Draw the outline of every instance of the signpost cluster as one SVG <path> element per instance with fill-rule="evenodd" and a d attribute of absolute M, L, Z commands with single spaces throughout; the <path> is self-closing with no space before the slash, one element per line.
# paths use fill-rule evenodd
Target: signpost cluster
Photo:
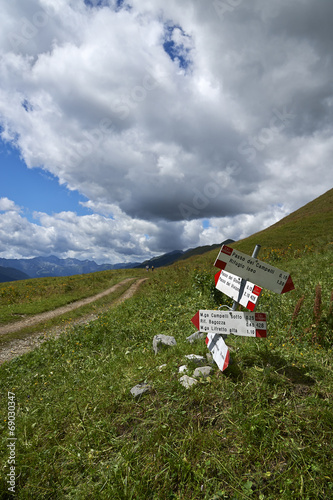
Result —
<path fill-rule="evenodd" d="M 240 336 L 266 338 L 267 334 L 267 314 L 255 312 L 263 287 L 281 295 L 295 288 L 291 276 L 287 273 L 256 258 L 260 249 L 258 244 L 251 257 L 223 244 L 214 265 L 221 270 L 215 276 L 215 284 L 217 289 L 234 300 L 232 308 L 228 311 L 216 310 L 199 310 L 191 320 L 199 331 L 207 333 L 206 344 L 221 371 L 225 370 L 229 363 L 229 350 L 224 341 L 227 335 L 233 334 Z M 236 311 L 239 304 L 252 312 Z"/>

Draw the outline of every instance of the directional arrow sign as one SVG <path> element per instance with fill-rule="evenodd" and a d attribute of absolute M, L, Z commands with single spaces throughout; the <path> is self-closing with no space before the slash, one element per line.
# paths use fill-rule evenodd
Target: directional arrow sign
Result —
<path fill-rule="evenodd" d="M 215 283 L 218 290 L 232 298 L 233 300 L 242 305 L 251 311 L 255 310 L 258 300 L 263 289 L 248 281 L 243 280 L 243 284 L 241 278 L 231 273 L 222 270 L 215 274 Z"/>
<path fill-rule="evenodd" d="M 229 357 L 230 357 L 228 348 L 223 339 L 220 335 L 208 333 L 206 340 L 206 343 L 208 348 L 212 354 L 214 360 L 217 364 L 221 371 L 223 371 L 228 367 L 229 361 Z"/>
<path fill-rule="evenodd" d="M 267 337 L 267 322 L 265 313 L 254 313 L 230 311 L 210 310 L 199 310 L 191 320 L 199 331 L 208 333 L 224 335 L 232 334 L 241 336 L 258 337 Z"/>
<path fill-rule="evenodd" d="M 214 264 L 218 268 L 237 275 L 249 281 L 254 280 L 258 286 L 268 289 L 280 294 L 293 290 L 295 288 L 292 280 L 289 274 L 268 264 L 241 252 L 235 250 L 230 247 L 223 245 L 219 254 Z"/>

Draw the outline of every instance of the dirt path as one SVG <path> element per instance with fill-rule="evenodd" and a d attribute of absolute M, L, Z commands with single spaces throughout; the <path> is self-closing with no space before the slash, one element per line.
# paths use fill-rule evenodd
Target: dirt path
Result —
<path fill-rule="evenodd" d="M 136 278 L 127 278 L 110 288 L 94 296 L 83 299 L 51 311 L 39 314 L 25 320 L 17 322 L 13 324 L 0 327 L 0 335 L 3 334 L 17 332 L 25 327 L 35 325 L 39 323 L 56 317 L 93 302 L 115 291 L 128 282 Z M 0 365 L 3 363 L 34 349 L 51 338 L 57 338 L 64 330 L 64 326 L 57 326 L 47 331 L 34 333 L 23 339 L 14 339 L 0 347 Z M 107 309 L 120 303 L 133 296 L 139 287 L 147 278 L 142 278 L 133 283 L 127 291 L 109 305 Z M 80 324 L 84 324 L 97 319 L 98 314 L 91 314 L 70 322 L 70 327 Z"/>

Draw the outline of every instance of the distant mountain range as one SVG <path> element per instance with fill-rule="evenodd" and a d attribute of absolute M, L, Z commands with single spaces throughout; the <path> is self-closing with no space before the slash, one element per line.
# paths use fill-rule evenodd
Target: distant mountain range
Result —
<path fill-rule="evenodd" d="M 61 259 L 55 256 L 43 257 L 37 257 L 29 259 L 8 259 L 0 258 L 0 282 L 4 282 L 34 278 L 64 276 L 69 276 L 79 274 L 84 274 L 108 270 L 131 268 L 144 268 L 148 265 L 156 268 L 170 265 L 180 259 L 185 259 L 193 255 L 199 255 L 215 248 L 219 248 L 221 244 L 204 246 L 192 249 L 186 251 L 176 250 L 151 259 L 141 263 L 136 262 L 132 263 L 106 264 L 98 265 L 95 261 L 86 260 L 82 261 L 77 259 Z M 234 241 L 232 240 L 225 240 L 225 245 Z"/>
<path fill-rule="evenodd" d="M 139 263 L 117 264 L 104 264 L 98 265 L 96 262 L 88 260 L 83 261 L 76 259 L 61 259 L 55 256 L 39 257 L 28 259 L 8 259 L 0 258 L 0 282 L 22 279 L 45 277 L 65 276 L 69 276 L 77 274 L 84 274 L 112 269 L 129 268 L 136 267 Z"/>
<path fill-rule="evenodd" d="M 199 247 L 185 251 L 177 250 L 173 251 L 151 259 L 147 260 L 140 264 L 134 267 L 141 268 L 145 268 L 147 265 L 151 268 L 153 265 L 156 269 L 158 267 L 167 266 L 179 260 L 184 260 L 192 256 L 196 255 L 200 255 L 216 248 L 220 248 L 224 244 L 230 244 L 234 242 L 234 240 L 228 239 L 223 242 L 219 244 L 208 245 Z"/>

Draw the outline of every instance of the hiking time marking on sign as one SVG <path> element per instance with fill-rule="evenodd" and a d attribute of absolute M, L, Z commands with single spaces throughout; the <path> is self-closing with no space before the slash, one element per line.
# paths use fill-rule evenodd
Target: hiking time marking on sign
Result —
<path fill-rule="evenodd" d="M 295 289 L 291 276 L 287 273 L 266 263 L 241 252 L 235 250 L 230 247 L 223 245 L 214 265 L 220 269 L 237 275 L 246 280 L 255 280 L 258 286 L 271 290 L 277 293 L 282 294 Z"/>
<path fill-rule="evenodd" d="M 191 320 L 199 331 L 214 334 L 227 335 L 232 334 L 240 336 L 257 337 L 263 338 L 267 336 L 267 317 L 266 313 L 259 313 L 213 310 L 199 310 Z"/>
<path fill-rule="evenodd" d="M 251 311 L 254 311 L 262 291 L 262 288 L 254 284 L 249 281 L 242 280 L 240 277 L 222 270 L 215 274 L 215 280 L 216 288 L 223 293 L 228 296 L 241 305 L 245 307 Z"/>
<path fill-rule="evenodd" d="M 223 371 L 228 367 L 230 356 L 228 347 L 225 343 L 223 339 L 220 335 L 214 334 L 209 333 L 206 338 L 206 344 L 213 357 L 214 360 L 218 366 L 221 371 Z"/>

